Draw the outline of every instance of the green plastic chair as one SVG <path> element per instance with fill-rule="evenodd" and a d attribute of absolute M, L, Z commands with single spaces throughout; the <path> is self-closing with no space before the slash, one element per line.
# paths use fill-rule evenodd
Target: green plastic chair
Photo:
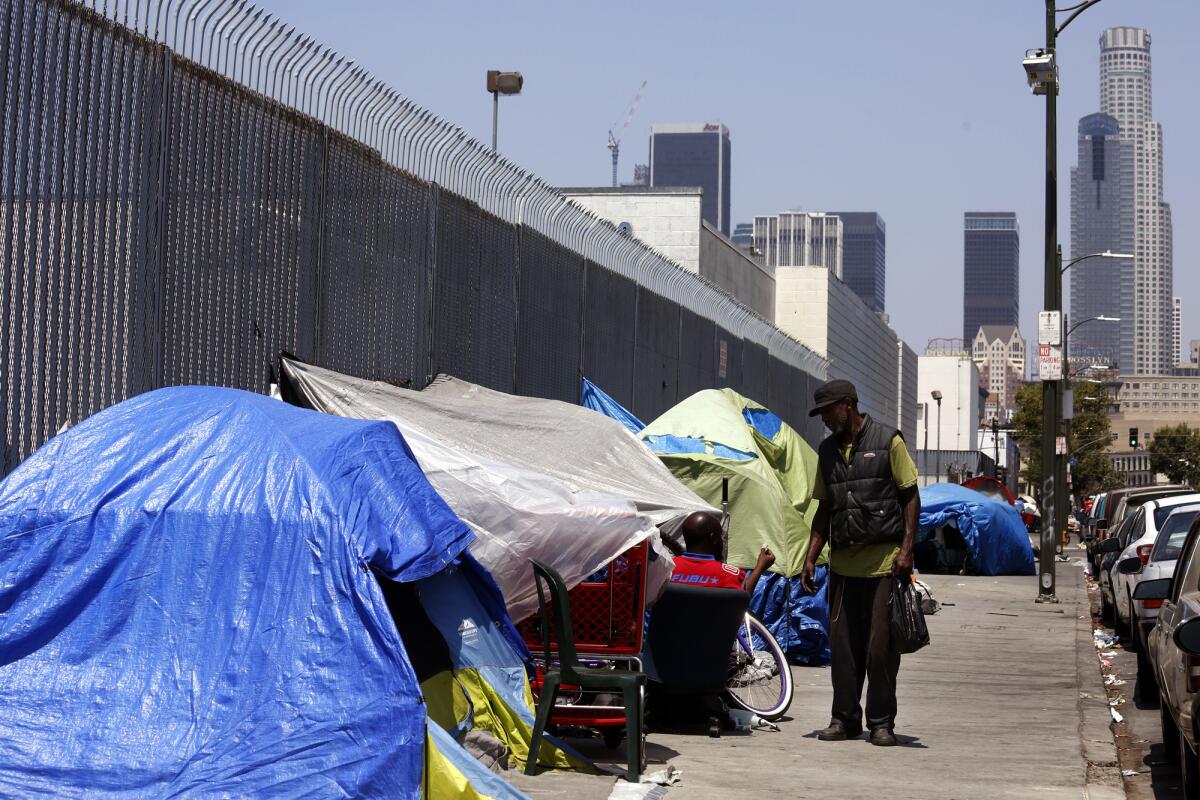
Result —
<path fill-rule="evenodd" d="M 641 746 L 643 727 L 643 690 L 646 678 L 642 672 L 585 667 L 579 660 L 574 645 L 566 587 L 560 575 L 552 567 L 531 558 L 539 602 L 540 628 L 546 666 L 525 773 L 531 775 L 538 773 L 537 761 L 546 727 L 550 719 L 560 687 L 564 683 L 590 690 L 620 691 L 623 695 L 626 719 L 627 777 L 630 782 L 639 783 L 641 767 Z M 552 669 L 547 593 L 557 635 L 558 665 Z"/>

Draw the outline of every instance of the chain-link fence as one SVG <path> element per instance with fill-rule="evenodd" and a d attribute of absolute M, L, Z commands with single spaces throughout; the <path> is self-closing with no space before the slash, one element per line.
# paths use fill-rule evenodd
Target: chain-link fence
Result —
<path fill-rule="evenodd" d="M 271 362 L 280 351 L 354 375 L 421 387 L 440 371 L 504 391 L 575 401 L 585 374 L 646 420 L 702 387 L 730 386 L 766 404 L 815 441 L 820 432 L 803 413 L 814 381 L 824 375 L 825 363 L 732 299 L 572 204 L 536 179 L 404 99 L 348 62 L 239 0 L 155 0 L 85 4 L 56 0 L 4 0 L 0 5 L 0 105 L 3 109 L 0 235 L 0 416 L 5 474 L 59 429 L 137 393 L 168 385 L 209 384 L 265 391 Z"/>

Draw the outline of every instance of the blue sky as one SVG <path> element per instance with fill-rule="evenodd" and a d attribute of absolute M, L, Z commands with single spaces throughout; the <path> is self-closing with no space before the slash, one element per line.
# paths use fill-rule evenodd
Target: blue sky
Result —
<path fill-rule="evenodd" d="M 1030 96 L 1020 63 L 1026 49 L 1044 43 L 1044 4 L 1038 0 L 961 0 L 719 3 L 707 2 L 383 2 L 376 0 L 270 0 L 258 3 L 373 71 L 407 96 L 487 142 L 492 109 L 483 84 L 487 68 L 518 69 L 526 75 L 524 93 L 501 101 L 500 150 L 557 185 L 607 185 L 612 170 L 606 132 L 625 112 L 642 79 L 650 83 L 622 145 L 621 178 L 629 180 L 635 161 L 645 161 L 651 122 L 720 120 L 732 129 L 733 221 L 792 208 L 880 211 L 888 225 L 887 306 L 895 330 L 920 353 L 929 337 L 961 335 L 963 211 L 1016 210 L 1021 224 L 1021 313 L 1023 334 L 1033 338 L 1042 295 L 1044 99 Z M 1076 121 L 1098 108 L 1098 37 L 1106 26 L 1131 25 L 1148 28 L 1153 36 L 1154 112 L 1164 131 L 1164 195 L 1174 211 L 1175 293 L 1184 299 L 1184 343 L 1200 335 L 1200 105 L 1195 102 L 1200 56 L 1193 42 L 1200 23 L 1197 0 L 1106 0 L 1076 19 L 1058 42 L 1062 91 L 1059 100 L 1060 239 L 1069 255 L 1069 169 L 1075 162 Z"/>

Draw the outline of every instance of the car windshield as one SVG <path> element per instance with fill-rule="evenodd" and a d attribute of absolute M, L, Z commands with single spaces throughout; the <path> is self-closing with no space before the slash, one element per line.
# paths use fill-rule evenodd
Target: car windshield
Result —
<path fill-rule="evenodd" d="M 1179 510 L 1168 517 L 1157 538 L 1151 556 L 1151 561 L 1169 561 L 1178 559 L 1192 522 L 1200 509 L 1192 508 L 1184 510 Z"/>
<path fill-rule="evenodd" d="M 1172 512 L 1179 508 L 1179 505 L 1168 505 L 1170 506 L 1156 508 L 1154 511 L 1154 518 L 1155 528 L 1161 530 L 1164 523 L 1168 518 Z"/>

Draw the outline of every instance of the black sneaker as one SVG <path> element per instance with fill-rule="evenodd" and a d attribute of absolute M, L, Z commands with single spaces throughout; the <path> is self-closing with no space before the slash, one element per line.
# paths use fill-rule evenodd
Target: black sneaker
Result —
<path fill-rule="evenodd" d="M 816 732 L 816 738 L 823 741 L 841 741 L 861 736 L 862 732 L 861 728 L 853 727 L 855 728 L 847 727 L 842 721 L 833 720 L 827 728 L 820 730 Z"/>
<path fill-rule="evenodd" d="M 872 730 L 869 739 L 870 743 L 877 746 L 893 746 L 897 745 L 897 740 L 892 731 L 886 728 L 880 727 Z"/>

